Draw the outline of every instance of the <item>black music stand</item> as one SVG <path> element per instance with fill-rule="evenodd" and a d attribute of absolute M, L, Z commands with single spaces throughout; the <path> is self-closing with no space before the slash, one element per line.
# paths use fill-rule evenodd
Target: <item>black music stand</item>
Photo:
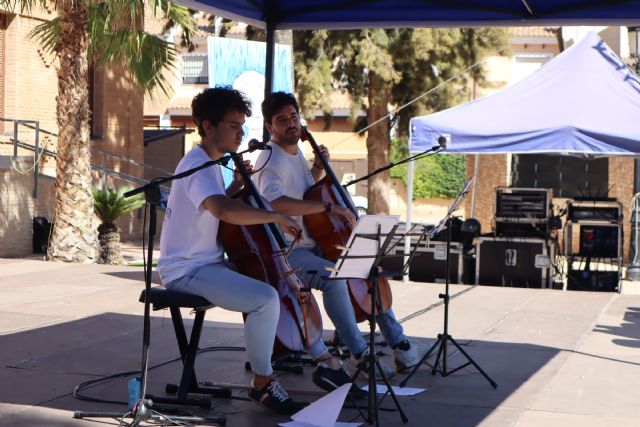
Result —
<path fill-rule="evenodd" d="M 380 294 L 378 284 L 380 278 L 397 274 L 381 272 L 382 259 L 387 252 L 397 228 L 398 217 L 368 215 L 360 218 L 339 258 L 335 269 L 331 269 L 332 273 L 329 278 L 336 279 L 362 278 L 368 280 L 371 284 L 369 291 L 371 295 L 371 311 L 369 321 L 370 325 L 368 365 L 368 394 L 367 417 L 363 417 L 367 423 L 379 426 L 379 410 L 377 396 L 376 368 L 394 402 L 403 423 L 407 423 L 408 419 L 401 408 L 396 396 L 377 359 L 375 348 L 376 308 L 380 306 Z M 352 377 L 352 383 L 365 368 L 365 361 L 363 360 Z M 370 226 L 375 223 L 374 232 L 366 232 L 365 228 Z"/>
<path fill-rule="evenodd" d="M 450 279 L 450 257 L 451 235 L 451 223 L 454 211 L 458 209 L 474 178 L 470 177 L 465 183 L 461 191 L 440 223 L 428 233 L 430 238 L 434 237 L 446 227 L 447 232 L 446 247 L 445 286 L 445 294 L 439 294 L 439 298 L 444 300 L 444 328 L 443 333 L 437 335 L 437 340 L 400 384 L 403 388 L 418 369 L 428 358 L 437 347 L 438 349 L 436 359 L 432 368 L 432 375 L 438 372 L 445 377 L 471 364 L 484 376 L 494 389 L 498 386 L 467 353 L 462 348 L 449 333 L 448 323 L 449 315 L 449 307 L 450 295 L 449 291 Z M 447 369 L 447 342 L 451 342 L 467 360 L 467 362 L 451 370 Z M 442 366 L 438 365 L 442 357 Z"/>
<path fill-rule="evenodd" d="M 87 418 L 115 418 L 120 419 L 133 418 L 128 427 L 138 426 L 143 422 L 151 421 L 165 423 L 165 425 L 226 425 L 226 417 L 222 415 L 210 417 L 165 415 L 153 409 L 153 401 L 147 398 L 146 391 L 150 337 L 150 292 L 152 280 L 152 268 L 153 254 L 157 225 L 157 207 L 161 200 L 160 185 L 164 183 L 183 178 L 205 168 L 218 164 L 226 164 L 229 160 L 230 156 L 225 156 L 217 160 L 213 160 L 181 173 L 171 176 L 155 179 L 141 187 L 132 190 L 124 194 L 125 197 L 130 197 L 143 192 L 150 209 L 150 216 L 148 232 L 148 246 L 145 275 L 145 294 L 141 378 L 139 399 L 132 410 L 126 413 L 104 412 L 96 412 L 74 411 L 74 418 L 78 419 Z"/>

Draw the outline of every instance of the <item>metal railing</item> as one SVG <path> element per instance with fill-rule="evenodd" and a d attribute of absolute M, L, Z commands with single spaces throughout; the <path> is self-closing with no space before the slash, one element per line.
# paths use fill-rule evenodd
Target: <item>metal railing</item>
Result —
<path fill-rule="evenodd" d="M 34 151 L 34 163 L 33 167 L 34 179 L 34 183 L 33 198 L 37 198 L 38 194 L 40 172 L 38 170 L 38 164 L 43 156 L 56 158 L 57 152 L 40 148 L 40 133 L 57 138 L 58 134 L 41 128 L 38 121 L 33 120 L 11 119 L 0 117 L 0 121 L 5 122 L 13 123 L 13 132 L 11 140 L 13 147 L 13 154 L 14 158 L 18 156 L 18 148 Z M 142 168 L 143 172 L 148 170 L 157 172 L 161 175 L 170 175 L 171 172 L 98 148 L 91 147 L 91 152 L 102 155 L 102 161 L 100 166 L 91 163 L 91 169 L 102 175 L 101 181 L 103 190 L 107 184 L 107 178 L 110 176 L 140 185 L 147 184 L 149 180 L 117 171 L 106 167 L 106 158 L 113 158 Z M 20 137 L 20 125 L 35 131 L 34 144 L 22 141 Z M 169 191 L 168 187 L 161 187 L 165 191 Z"/>

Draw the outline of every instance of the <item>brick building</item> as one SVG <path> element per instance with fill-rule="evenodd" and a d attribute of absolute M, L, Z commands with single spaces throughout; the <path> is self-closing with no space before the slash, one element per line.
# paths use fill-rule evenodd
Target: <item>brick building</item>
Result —
<path fill-rule="evenodd" d="M 37 121 L 39 146 L 55 152 L 57 142 L 56 99 L 58 90 L 57 71 L 58 62 L 55 57 L 44 52 L 35 40 L 29 38 L 29 33 L 38 25 L 56 16 L 53 6 L 35 7 L 28 13 L 22 14 L 0 9 L 0 117 L 4 119 L 0 124 L 0 200 L 0 256 L 18 256 L 32 253 L 32 222 L 34 217 L 43 216 L 52 221 L 54 201 L 55 159 L 42 155 L 34 167 L 33 150 L 18 149 L 17 158 L 13 157 L 13 139 L 17 136 L 20 141 L 33 146 L 36 141 L 36 123 Z M 92 111 L 92 133 L 93 163 L 116 172 L 142 177 L 143 169 L 121 158 L 125 158 L 140 162 L 144 162 L 142 94 L 132 80 L 127 77 L 122 66 L 98 66 L 90 68 L 90 103 Z M 133 213 L 119 221 L 124 239 L 140 236 L 138 215 Z M 113 186 L 134 185 L 111 176 L 106 181 Z M 34 193 L 35 179 L 32 171 L 35 166 L 39 171 L 37 194 Z M 96 186 L 103 180 L 102 174 L 95 172 Z M 15 124 L 18 119 L 33 122 Z"/>

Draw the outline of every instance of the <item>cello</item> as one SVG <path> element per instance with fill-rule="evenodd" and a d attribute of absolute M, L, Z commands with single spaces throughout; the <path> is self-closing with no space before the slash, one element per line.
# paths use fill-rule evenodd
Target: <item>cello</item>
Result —
<path fill-rule="evenodd" d="M 346 245 L 354 226 L 347 219 L 328 213 L 317 213 L 303 216 L 303 220 L 311 237 L 318 242 L 325 258 L 336 263 L 342 251 L 340 248 Z M 321 153 L 317 143 L 309 131 L 303 125 L 301 139 L 309 142 L 316 156 L 320 161 L 326 173 L 324 177 L 308 189 L 304 195 L 304 199 L 331 203 L 349 209 L 358 218 L 359 216 L 351 198 L 338 180 L 328 161 Z M 367 320 L 371 314 L 371 283 L 365 279 L 348 279 L 347 282 L 352 303 L 356 316 L 356 321 L 361 322 Z M 382 314 L 389 310 L 392 304 L 392 295 L 389 283 L 386 278 L 382 277 L 378 279 L 379 300 L 376 306 L 376 314 Z"/>
<path fill-rule="evenodd" d="M 270 284 L 278 292 L 280 303 L 280 316 L 277 327 L 274 355 L 282 355 L 292 352 L 302 352 L 321 337 L 323 329 L 320 309 L 309 289 L 296 274 L 296 272 L 289 263 L 285 253 L 286 243 L 281 231 L 275 223 L 251 225 L 236 225 L 220 221 L 219 237 L 230 260 L 238 269 L 239 273 Z M 260 195 L 243 164 L 242 157 L 235 152 L 229 155 L 245 181 L 244 188 L 231 197 L 257 208 L 271 210 Z M 305 303 L 301 303 L 301 292 L 308 292 Z"/>

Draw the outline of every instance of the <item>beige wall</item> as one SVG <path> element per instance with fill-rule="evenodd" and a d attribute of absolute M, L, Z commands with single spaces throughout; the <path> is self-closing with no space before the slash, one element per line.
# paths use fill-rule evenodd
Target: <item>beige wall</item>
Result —
<path fill-rule="evenodd" d="M 32 255 L 33 217 L 42 216 L 52 222 L 55 191 L 55 179 L 40 175 L 38 197 L 33 199 L 34 178 L 32 173 L 21 174 L 14 169 L 8 156 L 0 156 L 0 221 L 0 257 L 13 257 Z M 142 236 L 143 211 L 141 209 L 120 217 L 116 222 L 121 231 L 121 237 L 122 241 L 133 240 L 140 240 Z M 20 169 L 27 170 L 33 167 L 33 158 L 20 158 L 15 165 Z M 118 187 L 131 184 L 122 181 L 109 179 L 108 185 Z M 160 232 L 165 211 L 158 210 L 158 233 Z"/>
<path fill-rule="evenodd" d="M 132 80 L 125 75 L 122 66 L 110 65 L 97 68 L 95 73 L 94 88 L 94 133 L 97 138 L 92 140 L 92 146 L 140 162 L 144 161 L 143 130 L 143 97 L 141 92 Z M 111 169 L 137 176 L 141 176 L 143 172 L 139 167 L 111 158 L 107 158 L 106 166 Z M 94 162 L 102 164 L 101 156 L 94 154 Z"/>
<path fill-rule="evenodd" d="M 0 88 L 3 92 L 4 107 L 4 117 L 15 119 L 38 120 L 41 127 L 57 134 L 56 110 L 57 80 L 56 68 L 58 61 L 43 52 L 36 42 L 28 38 L 28 33 L 44 21 L 40 19 L 23 16 L 5 16 L 7 26 L 5 33 L 4 60 L 4 87 Z M 49 19 L 56 15 L 48 15 Z"/>
<path fill-rule="evenodd" d="M 611 157 L 609 160 L 609 186 L 611 189 L 609 193 L 609 197 L 616 197 L 623 205 L 624 220 L 623 225 L 624 238 L 623 247 L 623 260 L 627 263 L 629 255 L 629 247 L 631 226 L 630 225 L 630 213 L 631 203 L 634 193 L 634 159 L 623 157 Z"/>
<path fill-rule="evenodd" d="M 53 212 L 53 203 L 54 181 L 49 178 L 41 178 L 39 188 L 39 198 L 33 198 L 34 178 L 33 173 L 20 174 L 13 169 L 10 158 L 6 156 L 0 156 L 0 212 L 0 257 L 27 255 L 32 253 L 32 236 L 33 218 L 37 216 L 44 216 L 51 220 Z M 27 170 L 33 167 L 33 158 L 20 158 L 15 163 L 16 167 L 22 170 Z"/>
<path fill-rule="evenodd" d="M 144 159 L 144 164 L 172 173 L 176 168 L 180 160 L 183 156 L 184 150 L 184 134 L 179 134 L 170 138 L 166 138 L 149 143 L 145 146 Z M 145 173 L 145 179 L 152 179 L 162 174 L 157 170 L 147 170 Z"/>
<path fill-rule="evenodd" d="M 478 155 L 478 169 L 476 173 L 476 155 L 466 155 L 466 164 L 467 176 L 472 176 L 476 174 L 475 184 L 472 187 L 464 202 L 465 218 L 475 218 L 480 221 L 483 233 L 491 231 L 493 222 L 495 198 L 495 188 L 499 186 L 505 186 L 509 184 L 508 169 L 508 165 L 509 155 L 498 154 L 494 155 Z M 475 211 L 472 211 L 472 205 L 475 197 Z"/>

